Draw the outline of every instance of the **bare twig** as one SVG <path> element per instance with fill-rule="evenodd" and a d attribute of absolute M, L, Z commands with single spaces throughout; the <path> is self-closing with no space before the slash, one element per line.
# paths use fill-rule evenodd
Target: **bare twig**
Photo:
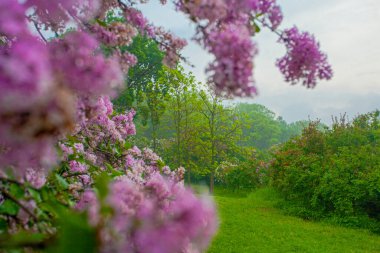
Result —
<path fill-rule="evenodd" d="M 24 186 L 24 184 L 16 180 L 7 178 L 0 176 L 0 181 L 7 182 L 15 184 L 22 186 Z"/>
<path fill-rule="evenodd" d="M 34 221 L 38 221 L 38 219 L 36 215 L 30 211 L 28 207 L 27 207 L 23 204 L 16 198 L 7 191 L 5 189 L 1 188 L 0 187 L 0 191 L 4 197 L 9 199 L 15 203 L 28 214 L 32 217 Z"/>
<path fill-rule="evenodd" d="M 68 174 L 66 175 L 62 175 L 63 178 L 67 178 L 79 176 L 83 175 L 87 175 L 89 173 L 87 172 L 77 172 L 75 173 Z"/>
<path fill-rule="evenodd" d="M 38 24 L 34 20 L 30 19 L 37 31 L 40 36 L 45 43 L 46 43 L 48 42 L 44 35 L 42 33 L 39 27 L 38 28 Z"/>
<path fill-rule="evenodd" d="M 0 181 L 9 183 L 16 184 L 24 188 L 28 188 L 38 191 L 38 189 L 29 185 L 27 185 L 14 179 L 12 179 L 0 176 Z"/>

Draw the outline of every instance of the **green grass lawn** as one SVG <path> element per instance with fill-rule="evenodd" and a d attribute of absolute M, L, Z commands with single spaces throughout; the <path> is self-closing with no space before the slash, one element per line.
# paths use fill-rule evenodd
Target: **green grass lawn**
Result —
<path fill-rule="evenodd" d="M 274 191 L 270 189 L 260 189 L 246 196 L 242 195 L 225 194 L 217 193 L 215 198 L 218 208 L 220 220 L 220 227 L 218 233 L 214 239 L 207 253 L 237 252 L 235 253 L 254 252 L 336 252 L 342 253 L 349 252 L 380 252 L 380 236 L 372 234 L 365 230 L 344 228 L 323 223 L 305 221 L 299 218 L 284 215 L 280 210 L 273 207 L 278 200 Z"/>

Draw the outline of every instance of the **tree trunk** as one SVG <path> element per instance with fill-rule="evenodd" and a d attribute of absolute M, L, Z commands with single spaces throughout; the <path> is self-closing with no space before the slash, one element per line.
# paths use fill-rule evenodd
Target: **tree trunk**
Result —
<path fill-rule="evenodd" d="M 210 175 L 210 186 L 209 190 L 210 194 L 213 194 L 214 192 L 214 173 L 213 171 Z"/>

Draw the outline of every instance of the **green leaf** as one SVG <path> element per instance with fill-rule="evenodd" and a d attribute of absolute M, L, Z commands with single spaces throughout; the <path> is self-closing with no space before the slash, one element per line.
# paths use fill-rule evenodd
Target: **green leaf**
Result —
<path fill-rule="evenodd" d="M 257 32 L 258 34 L 261 30 L 261 29 L 255 22 L 254 26 L 256 34 Z"/>
<path fill-rule="evenodd" d="M 57 174 L 55 174 L 55 177 L 58 183 L 58 186 L 63 189 L 68 189 L 69 184 L 68 183 L 64 178 Z"/>
<path fill-rule="evenodd" d="M 115 170 L 110 174 L 114 177 L 125 175 L 125 173 L 121 171 Z"/>
<path fill-rule="evenodd" d="M 113 166 L 110 164 L 106 162 L 105 161 L 105 165 L 107 169 L 107 170 L 112 171 L 113 171 Z"/>
<path fill-rule="evenodd" d="M 40 193 L 41 191 L 41 196 L 42 200 L 46 201 L 50 199 L 50 196 L 49 191 L 47 187 L 43 187 L 42 189 L 41 187 Z"/>
<path fill-rule="evenodd" d="M 128 142 L 125 142 L 124 144 L 124 148 L 128 150 L 128 149 L 132 148 L 132 144 Z"/>
<path fill-rule="evenodd" d="M 0 206 L 0 214 L 16 215 L 17 215 L 18 212 L 20 207 L 15 203 L 12 201 L 8 199 L 6 199 Z"/>
<path fill-rule="evenodd" d="M 96 252 L 96 232 L 94 228 L 90 227 L 87 221 L 87 218 L 85 214 L 79 214 L 68 210 L 64 208 L 58 208 L 59 217 L 58 221 L 60 230 L 57 241 L 53 246 L 48 249 L 48 252 L 61 253 L 71 253 L 92 252 Z"/>
<path fill-rule="evenodd" d="M 19 185 L 15 184 L 13 184 L 10 186 L 10 190 L 11 196 L 12 194 L 15 198 L 19 199 L 23 197 L 25 193 L 24 189 Z"/>
<path fill-rule="evenodd" d="M 41 195 L 40 195 L 39 191 L 32 189 L 29 188 L 28 191 L 29 193 L 36 202 L 39 203 L 42 201 Z"/>
<path fill-rule="evenodd" d="M 107 196 L 108 192 L 108 185 L 110 181 L 110 177 L 106 174 L 108 173 L 103 173 L 97 177 L 95 181 L 95 187 L 98 191 L 101 200 L 102 200 Z"/>
<path fill-rule="evenodd" d="M 158 160 L 157 161 L 157 167 L 161 170 L 165 165 L 164 161 L 160 159 Z"/>
<path fill-rule="evenodd" d="M 37 233 L 32 233 L 24 231 L 22 231 L 15 234 L 5 234 L 0 236 L 0 243 L 3 249 L 4 248 L 9 248 L 8 252 L 18 252 L 19 245 L 37 245 L 47 239 L 45 234 Z M 21 251 L 19 252 L 23 252 L 25 251 Z"/>
<path fill-rule="evenodd" d="M 108 26 L 107 25 L 107 23 L 99 19 L 96 19 L 96 22 L 100 25 L 104 27 Z"/>
<path fill-rule="evenodd" d="M 2 219 L 0 219 L 0 233 L 7 231 L 8 224 L 7 224 L 6 220 Z"/>

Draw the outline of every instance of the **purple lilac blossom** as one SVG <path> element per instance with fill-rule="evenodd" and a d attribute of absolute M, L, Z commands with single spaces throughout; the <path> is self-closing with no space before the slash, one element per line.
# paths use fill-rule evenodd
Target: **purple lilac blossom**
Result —
<path fill-rule="evenodd" d="M 330 65 L 327 60 L 327 56 L 322 52 L 320 51 L 319 44 L 312 35 L 306 32 L 300 32 L 296 26 L 292 28 L 284 31 L 280 39 L 281 43 L 285 44 L 287 51 L 285 56 L 277 60 L 277 66 L 285 77 L 285 80 L 293 84 L 300 82 L 309 88 L 313 88 L 316 84 L 318 79 L 324 79 L 328 80 L 331 79 L 333 73 Z"/>
<path fill-rule="evenodd" d="M 119 62 L 115 59 L 110 58 L 106 59 L 99 51 L 99 43 L 91 36 L 83 32 L 71 32 L 64 37 L 64 39 L 57 39 L 49 43 L 52 65 L 58 80 L 72 89 L 80 94 L 89 95 L 113 94 L 115 88 L 120 87 L 123 83 L 123 74 L 120 69 Z"/>

